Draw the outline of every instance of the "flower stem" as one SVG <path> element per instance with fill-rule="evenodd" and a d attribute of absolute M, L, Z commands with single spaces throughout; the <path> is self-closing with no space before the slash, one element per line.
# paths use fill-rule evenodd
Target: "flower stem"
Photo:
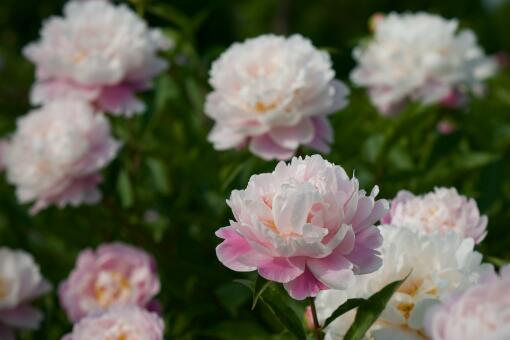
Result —
<path fill-rule="evenodd" d="M 309 300 L 311 308 L 314 326 L 314 330 L 315 336 L 317 340 L 322 340 L 322 332 L 321 327 L 318 320 L 316 308 L 314 300 L 314 298 L 310 297 L 309 296 Z"/>

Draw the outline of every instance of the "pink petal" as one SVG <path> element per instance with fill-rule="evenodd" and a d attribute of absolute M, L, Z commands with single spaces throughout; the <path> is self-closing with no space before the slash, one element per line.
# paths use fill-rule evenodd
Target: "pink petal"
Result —
<path fill-rule="evenodd" d="M 26 329 L 37 329 L 43 317 L 42 313 L 36 309 L 29 305 L 22 305 L 12 309 L 4 310 L 0 311 L 0 319 L 2 323 L 6 324 L 15 328 Z"/>
<path fill-rule="evenodd" d="M 357 244 L 353 251 L 349 254 L 345 256 L 348 260 L 354 264 L 354 272 L 359 275 L 360 274 L 365 274 L 373 272 L 380 268 L 382 264 L 382 259 L 378 256 L 379 252 L 373 249 L 365 247 Z"/>
<path fill-rule="evenodd" d="M 292 149 L 297 149 L 301 144 L 305 144 L 309 143 L 313 140 L 314 136 L 314 127 L 312 123 L 309 119 L 302 119 L 299 123 L 294 126 L 282 126 L 273 128 L 269 133 L 270 138 L 277 144 L 283 148 Z"/>
<path fill-rule="evenodd" d="M 307 259 L 307 266 L 316 278 L 331 288 L 338 289 L 345 289 L 351 286 L 354 282 L 354 274 L 352 270 L 353 265 L 342 255 L 340 251 L 336 250 L 330 255 L 321 259 Z"/>
<path fill-rule="evenodd" d="M 73 82 L 64 80 L 53 80 L 49 81 L 41 81 L 34 84 L 31 90 L 30 100 L 32 104 L 37 105 L 60 99 L 78 99 L 90 102 L 94 100 L 98 97 L 100 91 L 100 87 L 88 87 L 75 84 Z"/>
<path fill-rule="evenodd" d="M 275 257 L 270 261 L 259 267 L 258 271 L 261 276 L 269 280 L 282 283 L 286 283 L 295 279 L 303 273 L 305 269 L 305 262 L 304 258 L 300 257 L 293 258 Z"/>
<path fill-rule="evenodd" d="M 103 88 L 97 100 L 97 103 L 101 109 L 107 112 L 118 115 L 124 115 L 128 117 L 145 110 L 145 106 L 144 103 L 137 99 L 134 95 L 135 90 L 131 87 L 126 85 L 120 85 L 116 86 L 111 86 Z"/>
<path fill-rule="evenodd" d="M 250 253 L 252 249 L 248 242 L 243 238 L 231 227 L 220 228 L 216 233 L 217 236 L 224 239 L 222 243 L 216 247 L 216 254 L 220 262 L 229 268 L 235 271 L 245 272 L 246 271 L 252 271 L 256 269 L 256 267 L 250 266 L 240 262 L 240 258 L 245 255 Z"/>
<path fill-rule="evenodd" d="M 254 137 L 253 137 L 250 143 L 249 148 L 251 152 L 257 155 L 266 160 L 271 160 L 275 159 L 282 160 L 286 160 L 290 158 L 294 155 L 295 151 L 296 150 L 284 148 L 278 145 L 266 134 Z"/>
<path fill-rule="evenodd" d="M 298 277 L 292 281 L 284 284 L 285 288 L 291 297 L 297 300 L 302 300 L 308 297 L 312 297 L 316 296 L 319 291 L 327 289 L 329 288 L 321 282 L 315 278 L 311 271 L 307 267 L 303 274 Z"/>

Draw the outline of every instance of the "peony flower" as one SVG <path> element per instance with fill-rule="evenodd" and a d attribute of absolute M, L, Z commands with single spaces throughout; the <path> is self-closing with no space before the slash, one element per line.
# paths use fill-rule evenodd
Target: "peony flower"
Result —
<path fill-rule="evenodd" d="M 104 116 L 94 113 L 91 107 L 81 102 L 64 100 L 53 102 L 18 119 L 17 130 L 10 140 L 2 155 L 7 174 L 7 180 L 16 187 L 17 199 L 23 203 L 35 201 L 31 212 L 36 213 L 53 203 L 62 207 L 70 204 L 74 206 L 84 203 L 95 203 L 102 197 L 96 185 L 102 180 L 99 171 L 114 158 L 121 144 L 111 137 L 109 125 Z"/>
<path fill-rule="evenodd" d="M 428 311 L 426 318 L 427 332 L 431 340 L 455 340 L 459 339 L 468 340 L 499 340 L 510 339 L 510 289 L 510 266 L 501 268 L 501 276 L 493 275 L 477 285 L 469 288 L 463 293 L 451 294 L 441 305 L 435 306 Z"/>
<path fill-rule="evenodd" d="M 100 340 L 104 339 L 141 340 L 163 340 L 164 324 L 162 319 L 156 313 L 151 313 L 136 306 L 121 306 L 113 307 L 109 310 L 94 314 L 86 317 L 74 325 L 72 332 L 61 339 L 63 340 Z"/>
<path fill-rule="evenodd" d="M 334 79 L 335 75 L 329 55 L 325 52 L 317 50 L 309 40 L 299 35 L 294 35 L 288 38 L 271 35 L 263 35 L 232 46 L 213 63 L 210 73 L 210 81 L 213 91 L 208 95 L 205 106 L 205 113 L 215 121 L 215 125 L 208 137 L 218 151 L 248 145 L 251 152 L 265 159 L 288 159 L 294 155 L 299 146 L 306 146 L 324 153 L 329 152 L 333 136 L 333 132 L 327 116 L 346 106 L 348 90 L 344 84 Z"/>
<path fill-rule="evenodd" d="M 63 98 L 81 99 L 91 102 L 101 111 L 128 116 L 144 111 L 146 105 L 135 97 L 136 92 L 149 88 L 154 77 L 166 69 L 167 63 L 157 56 L 158 51 L 169 49 L 171 44 L 158 29 L 149 29 L 146 23 L 125 5 L 116 6 L 107 1 L 97 0 L 88 1 L 71 1 L 66 4 L 63 17 L 52 17 L 45 23 L 41 33 L 41 40 L 30 44 L 24 49 L 25 56 L 36 65 L 37 80 L 32 90 L 31 101 L 35 105 Z"/>
<path fill-rule="evenodd" d="M 462 104 L 469 91 L 478 93 L 484 88 L 483 81 L 494 74 L 497 68 L 493 59 L 486 57 L 483 51 L 478 45 L 474 33 L 470 30 L 458 30 L 458 20 L 448 20 L 438 16 L 425 13 L 408 13 L 402 14 L 392 13 L 383 18 L 379 18 L 374 26 L 374 37 L 367 43 L 355 48 L 353 55 L 358 64 L 351 74 L 352 81 L 357 85 L 368 88 L 371 100 L 383 115 L 391 115 L 396 113 L 409 101 L 417 101 L 426 105 L 444 103 L 449 106 Z"/>
<path fill-rule="evenodd" d="M 352 285 L 355 274 L 369 273 L 379 268 L 381 264 L 377 249 L 382 241 L 378 229 L 374 225 L 387 211 L 387 200 L 374 200 L 379 188 L 374 188 L 369 196 L 359 187 L 357 178 L 350 179 L 342 168 L 326 161 L 319 155 L 303 158 L 293 158 L 289 165 L 281 161 L 273 172 L 252 176 L 245 190 L 233 191 L 227 202 L 232 209 L 235 219 L 229 226 L 218 230 L 216 235 L 225 240 L 215 249 L 219 260 L 230 269 L 242 272 L 258 270 L 259 275 L 269 280 L 282 283 L 292 297 L 300 300 L 317 294 L 319 290 L 331 288 L 344 289 Z"/>
<path fill-rule="evenodd" d="M 50 285 L 42 276 L 38 266 L 31 255 L 21 250 L 13 250 L 3 247 L 0 250 L 0 339 L 5 340 L 14 340 L 14 330 L 26 330 L 37 329 L 43 317 L 42 313 L 31 305 L 31 301 L 47 293 L 50 289 Z"/>
<path fill-rule="evenodd" d="M 95 252 L 89 249 L 82 251 L 78 257 L 75 268 L 64 282 L 59 286 L 59 296 L 61 304 L 71 321 L 76 322 L 85 316 L 98 311 L 105 310 L 112 306 L 134 304 L 146 309 L 152 305 L 151 301 L 158 293 L 160 289 L 160 284 L 154 259 L 143 250 L 120 243 L 101 245 Z"/>
<path fill-rule="evenodd" d="M 468 287 L 493 271 L 492 266 L 481 264 L 482 255 L 474 250 L 474 240 L 464 239 L 452 231 L 443 235 L 438 234 L 424 235 L 405 227 L 390 225 L 384 225 L 380 227 L 384 241 L 381 249 L 382 267 L 374 273 L 357 277 L 356 283 L 352 288 L 342 291 L 331 291 L 322 292 L 317 296 L 316 303 L 319 318 L 322 322 L 339 306 L 349 298 L 367 298 L 377 292 L 391 282 L 402 279 L 410 273 L 408 278 L 392 297 L 382 314 L 367 334 L 367 338 L 381 340 L 407 339 L 411 340 L 424 339 L 424 316 L 426 311 L 446 294 Z M 354 320 L 354 311 L 340 317 L 326 328 L 326 340 L 341 339 Z"/>
<path fill-rule="evenodd" d="M 459 194 L 455 188 L 437 188 L 433 191 L 421 196 L 415 196 L 411 193 L 407 191 L 400 191 L 391 203 L 391 211 L 383 218 L 383 222 L 401 226 L 409 227 L 424 233 L 432 233 L 437 232 L 444 234 L 450 230 L 454 231 L 463 237 L 469 237 L 474 239 L 476 243 L 480 243 L 487 234 L 486 230 L 488 219 L 486 215 L 481 215 L 474 199 L 468 198 Z"/>

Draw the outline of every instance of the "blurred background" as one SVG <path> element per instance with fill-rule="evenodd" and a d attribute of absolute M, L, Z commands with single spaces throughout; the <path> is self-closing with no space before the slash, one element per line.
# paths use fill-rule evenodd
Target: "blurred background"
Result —
<path fill-rule="evenodd" d="M 205 139 L 212 123 L 202 114 L 203 100 L 209 90 L 207 73 L 211 62 L 233 42 L 270 32 L 281 34 L 299 33 L 311 39 L 316 46 L 330 52 L 338 78 L 347 82 L 354 63 L 351 57 L 352 48 L 369 35 L 368 20 L 376 12 L 428 11 L 450 18 L 458 18 L 462 27 L 473 29 L 488 54 L 499 55 L 503 63 L 510 48 L 510 1 L 500 0 L 346 0 L 342 1 L 324 0 L 209 0 L 132 0 L 129 4 L 155 26 L 161 27 L 176 41 L 176 48 L 167 54 L 172 65 L 168 72 L 159 78 L 154 90 L 145 94 L 149 112 L 129 120 L 111 118 L 115 135 L 125 143 L 122 152 L 104 173 L 103 200 L 100 205 L 64 209 L 50 208 L 33 217 L 29 216 L 27 207 L 17 204 L 13 188 L 0 177 L 0 240 L 2 246 L 24 249 L 32 253 L 56 291 L 59 282 L 68 275 L 80 250 L 106 242 L 121 240 L 146 249 L 156 257 L 163 286 L 161 294 L 168 339 L 283 339 L 289 337 L 262 304 L 250 312 L 250 292 L 232 280 L 243 276 L 225 268 L 216 260 L 214 250 L 219 241 L 214 235 L 215 230 L 227 224 L 231 214 L 225 203 L 232 189 L 244 188 L 251 174 L 272 170 L 276 163 L 261 161 L 245 151 L 216 152 Z M 488 261 L 497 265 L 510 260 L 510 80 L 508 69 L 504 68 L 489 83 L 486 97 L 473 99 L 468 108 L 460 110 L 412 106 L 396 118 L 382 118 L 371 105 L 363 89 L 353 89 L 348 108 L 332 116 L 336 139 L 328 159 L 360 178 L 362 188 L 369 190 L 376 184 L 380 186 L 382 198 L 392 198 L 400 188 L 422 193 L 439 186 L 455 186 L 460 193 L 476 199 L 482 212 L 489 216 L 488 238 L 480 246 Z M 0 132 L 4 137 L 15 130 L 16 118 L 29 110 L 29 92 L 33 79 L 33 66 L 23 58 L 21 50 L 28 42 L 36 40 L 44 18 L 61 13 L 65 0 L 1 0 L 0 6 Z M 46 315 L 43 327 L 35 333 L 22 335 L 21 339 L 58 339 L 71 328 L 54 294 L 38 301 Z M 436 128 L 442 121 L 452 124 L 454 131 L 446 136 Z M 302 311 L 303 306 L 297 302 L 295 308 Z"/>

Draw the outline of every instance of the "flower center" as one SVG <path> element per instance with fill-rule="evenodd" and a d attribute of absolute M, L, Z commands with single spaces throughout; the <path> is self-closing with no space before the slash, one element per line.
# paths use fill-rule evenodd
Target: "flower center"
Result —
<path fill-rule="evenodd" d="M 277 106 L 277 102 L 275 101 L 268 104 L 265 103 L 260 101 L 257 101 L 255 105 L 255 110 L 260 113 L 264 113 L 268 111 L 272 110 Z"/>
<path fill-rule="evenodd" d="M 116 302 L 126 300 L 131 294 L 132 289 L 131 284 L 126 276 L 122 273 L 111 271 L 102 271 L 99 275 L 95 283 L 94 290 L 94 296 L 99 305 L 103 308 L 109 307 L 111 305 Z"/>

